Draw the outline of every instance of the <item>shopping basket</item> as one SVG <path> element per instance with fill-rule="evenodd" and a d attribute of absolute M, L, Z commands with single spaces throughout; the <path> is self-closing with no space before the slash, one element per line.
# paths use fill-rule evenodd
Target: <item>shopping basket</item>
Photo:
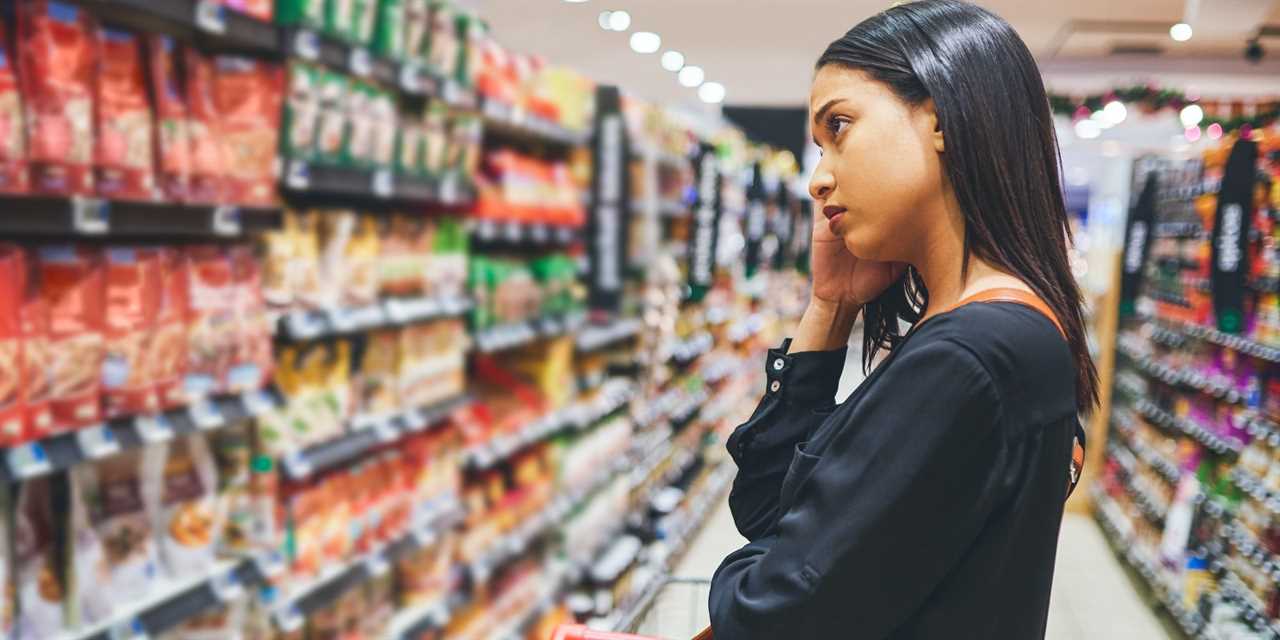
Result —
<path fill-rule="evenodd" d="M 712 634 L 707 622 L 708 617 L 705 612 L 710 579 L 669 577 L 665 579 L 650 597 L 644 599 L 636 608 L 636 613 L 623 620 L 620 627 L 629 633 L 593 630 L 584 625 L 561 625 L 553 636 L 553 640 L 684 640 L 690 638 L 694 640 L 712 640 Z"/>

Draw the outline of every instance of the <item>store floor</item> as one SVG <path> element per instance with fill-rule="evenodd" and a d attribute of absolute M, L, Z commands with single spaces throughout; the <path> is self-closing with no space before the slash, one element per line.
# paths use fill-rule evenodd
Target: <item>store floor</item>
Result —
<path fill-rule="evenodd" d="M 1085 515 L 1067 514 L 1062 526 L 1046 640 L 1162 640 L 1169 637 L 1152 610 L 1140 597 L 1094 521 Z M 677 569 L 676 575 L 684 577 L 710 577 L 724 555 L 744 543 L 734 527 L 728 507 L 724 502 L 714 513 Z M 684 587 L 688 597 L 675 597 L 664 606 L 668 624 L 662 625 L 665 631 L 675 623 L 690 627 L 705 622 L 705 591 Z M 862 381 L 857 355 L 851 348 L 838 398 L 842 400 Z M 700 598 L 702 621 L 692 617 L 689 608 Z M 678 637 L 679 631 L 673 631 L 671 637 Z"/>

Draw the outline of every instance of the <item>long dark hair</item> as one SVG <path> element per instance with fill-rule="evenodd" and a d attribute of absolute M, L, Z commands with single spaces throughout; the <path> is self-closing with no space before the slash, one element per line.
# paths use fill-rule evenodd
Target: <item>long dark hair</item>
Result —
<path fill-rule="evenodd" d="M 865 20 L 830 45 L 817 62 L 818 69 L 830 64 L 860 70 L 889 87 L 902 101 L 915 106 L 932 97 L 945 143 L 943 163 L 965 220 L 963 273 L 967 273 L 971 254 L 1022 279 L 1050 306 L 1064 329 L 1075 361 L 1077 406 L 1083 412 L 1097 404 L 1097 373 L 1087 348 L 1080 293 L 1068 262 L 1067 243 L 1072 239 L 1062 195 L 1059 151 L 1047 96 L 1033 56 L 1011 26 L 1001 18 L 975 5 L 955 0 L 929 0 L 898 5 Z M 899 322 L 917 323 L 929 299 L 922 278 L 912 267 L 901 279 L 864 308 L 864 367 L 868 368 L 880 349 L 893 350 L 902 340 Z"/>

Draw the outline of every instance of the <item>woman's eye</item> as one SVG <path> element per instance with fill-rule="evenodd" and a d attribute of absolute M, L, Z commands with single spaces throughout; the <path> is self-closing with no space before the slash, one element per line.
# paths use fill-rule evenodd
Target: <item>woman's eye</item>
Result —
<path fill-rule="evenodd" d="M 828 119 L 827 124 L 828 131 L 833 138 L 838 137 L 843 131 L 849 123 L 847 119 L 840 117 L 833 117 Z"/>

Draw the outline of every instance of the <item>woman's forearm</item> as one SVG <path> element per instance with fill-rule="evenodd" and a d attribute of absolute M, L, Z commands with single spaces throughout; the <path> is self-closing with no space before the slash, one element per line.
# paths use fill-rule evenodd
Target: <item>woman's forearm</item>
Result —
<path fill-rule="evenodd" d="M 862 305 L 851 302 L 829 302 L 815 299 L 811 301 L 800 321 L 790 347 L 790 353 L 797 353 L 807 351 L 823 351 L 841 348 L 847 345 L 854 323 Z"/>

